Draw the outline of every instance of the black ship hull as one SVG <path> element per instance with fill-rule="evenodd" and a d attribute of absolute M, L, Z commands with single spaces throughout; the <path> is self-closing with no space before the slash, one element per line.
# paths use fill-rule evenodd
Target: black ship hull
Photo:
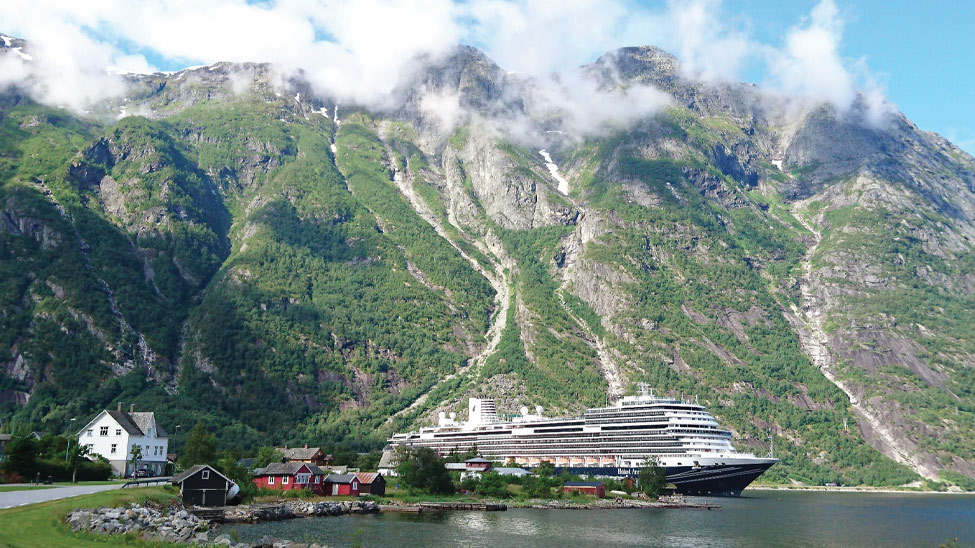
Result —
<path fill-rule="evenodd" d="M 752 464 L 732 464 L 694 467 L 688 466 L 666 468 L 666 482 L 674 484 L 678 493 L 690 496 L 709 496 L 738 497 L 746 487 L 775 463 L 773 462 L 759 462 Z M 564 470 L 571 474 L 607 477 L 636 477 L 639 473 L 639 468 L 599 467 L 562 467 L 555 469 L 557 473 Z"/>

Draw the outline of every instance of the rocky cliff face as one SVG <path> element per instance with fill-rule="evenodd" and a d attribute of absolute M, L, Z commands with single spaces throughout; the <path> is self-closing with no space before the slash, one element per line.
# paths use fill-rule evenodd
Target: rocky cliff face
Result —
<path fill-rule="evenodd" d="M 644 381 L 670 393 L 697 395 L 735 434 L 740 447 L 763 453 L 771 435 L 783 463 L 768 473 L 772 481 L 900 484 L 923 478 L 964 484 L 973 475 L 975 337 L 967 320 L 975 305 L 975 160 L 896 113 L 872 123 L 859 105 L 847 113 L 766 94 L 748 84 L 704 84 L 683 76 L 677 59 L 653 47 L 619 49 L 582 70 L 605 93 L 644 84 L 667 94 L 668 105 L 596 136 L 564 135 L 559 110 L 539 110 L 539 83 L 509 75 L 478 51 L 462 47 L 446 57 L 421 59 L 384 109 L 342 104 L 316 94 L 298 73 L 280 83 L 268 65 L 223 65 L 133 79 L 127 99 L 101 106 L 101 113 L 141 113 L 116 120 L 80 120 L 9 93 L 4 98 L 0 164 L 0 268 L 6 276 L 0 307 L 0 414 L 56 424 L 122 397 L 155 405 L 167 419 L 188 421 L 203 410 L 224 430 L 224 444 L 343 437 L 367 447 L 449 409 L 463 412 L 469 395 L 494 395 L 505 412 L 540 403 L 552 414 L 581 411 Z"/>

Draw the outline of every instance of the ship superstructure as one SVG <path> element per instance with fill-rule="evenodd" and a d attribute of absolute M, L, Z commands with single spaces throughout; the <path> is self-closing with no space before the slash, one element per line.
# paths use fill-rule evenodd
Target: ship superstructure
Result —
<path fill-rule="evenodd" d="M 589 409 L 582 417 L 566 418 L 545 417 L 540 406 L 531 415 L 525 407 L 518 416 L 503 417 L 498 414 L 495 403 L 492 399 L 470 398 L 468 408 L 468 422 L 458 422 L 455 416 L 441 413 L 438 426 L 395 435 L 390 440 L 390 444 L 432 448 L 441 455 L 475 449 L 486 458 L 531 468 L 547 460 L 558 469 L 581 475 L 622 477 L 638 475 L 640 469 L 655 462 L 666 469 L 667 481 L 675 484 L 680 493 L 698 495 L 739 495 L 743 488 L 778 461 L 774 457 L 762 458 L 739 452 L 732 445 L 732 433 L 721 428 L 704 406 L 686 400 L 655 396 L 642 385 L 640 395 L 624 397 L 611 406 Z"/>

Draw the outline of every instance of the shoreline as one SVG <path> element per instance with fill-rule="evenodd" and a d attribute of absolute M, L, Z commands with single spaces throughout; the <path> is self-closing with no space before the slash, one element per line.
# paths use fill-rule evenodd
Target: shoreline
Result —
<path fill-rule="evenodd" d="M 902 490 L 889 488 L 856 487 L 794 486 L 749 486 L 743 492 L 743 496 L 750 491 L 811 492 L 836 493 L 897 494 L 920 495 L 962 495 L 975 496 L 975 492 L 963 491 L 906 490 Z"/>

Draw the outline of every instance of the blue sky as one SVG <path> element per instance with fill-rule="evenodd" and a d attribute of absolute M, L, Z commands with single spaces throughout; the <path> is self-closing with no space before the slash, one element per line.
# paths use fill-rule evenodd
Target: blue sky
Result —
<path fill-rule="evenodd" d="M 864 58 L 868 66 L 884 83 L 889 100 L 922 129 L 939 133 L 970 153 L 975 154 L 975 29 L 975 1 L 884 1 L 870 0 L 850 1 L 836 0 L 845 23 L 840 52 L 847 58 Z M 757 38 L 772 44 L 781 39 L 787 29 L 809 12 L 815 2 L 752 0 L 727 1 L 722 8 L 729 12 L 747 15 Z"/>
<path fill-rule="evenodd" d="M 720 78 L 751 81 L 777 92 L 818 97 L 844 108 L 855 89 L 868 90 L 881 106 L 883 96 L 923 129 L 940 133 L 971 153 L 975 153 L 975 112 L 968 92 L 975 87 L 975 32 L 975 0 L 928 2 L 850 0 L 398 0 L 210 0 L 201 3 L 190 0 L 128 0 L 124 3 L 38 0 L 31 2 L 0 2 L 0 31 L 30 40 L 38 53 L 30 66 L 0 67 L 0 85 L 32 72 L 39 100 L 83 110 L 86 104 L 119 91 L 118 82 L 104 81 L 104 67 L 133 72 L 172 70 L 220 61 L 270 61 L 289 67 L 302 67 L 318 88 L 366 102 L 379 99 L 395 80 L 395 75 L 417 52 L 442 50 L 459 42 L 480 47 L 507 70 L 549 75 L 590 61 L 602 53 L 621 46 L 653 44 L 672 52 L 704 79 Z"/>

